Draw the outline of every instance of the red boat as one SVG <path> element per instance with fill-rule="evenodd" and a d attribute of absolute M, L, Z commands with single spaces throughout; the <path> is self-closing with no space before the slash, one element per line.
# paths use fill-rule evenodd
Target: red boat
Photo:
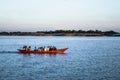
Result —
<path fill-rule="evenodd" d="M 25 54 L 61 54 L 65 52 L 68 48 L 61 48 L 63 49 L 58 49 L 50 51 L 45 51 L 33 50 L 28 50 L 22 49 L 18 49 L 19 52 Z"/>

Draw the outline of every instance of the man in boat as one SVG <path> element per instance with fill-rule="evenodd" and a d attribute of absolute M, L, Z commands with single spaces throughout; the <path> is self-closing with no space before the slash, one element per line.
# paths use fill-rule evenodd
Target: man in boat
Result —
<path fill-rule="evenodd" d="M 22 47 L 24 48 L 22 49 L 27 50 L 27 46 L 26 45 Z"/>
<path fill-rule="evenodd" d="M 53 47 L 53 51 L 56 51 L 57 49 L 54 45 Z"/>
<path fill-rule="evenodd" d="M 40 47 L 39 46 L 38 51 L 42 51 L 42 47 Z"/>
<path fill-rule="evenodd" d="M 29 46 L 28 48 L 29 52 L 31 50 L 31 46 Z"/>
<path fill-rule="evenodd" d="M 49 51 L 49 47 L 45 47 L 44 50 L 45 51 Z"/>
<path fill-rule="evenodd" d="M 34 51 L 37 51 L 36 46 L 35 47 Z"/>
<path fill-rule="evenodd" d="M 50 46 L 49 49 L 49 51 L 56 51 L 58 49 L 54 46 Z"/>
<path fill-rule="evenodd" d="M 39 47 L 38 50 L 39 51 L 44 51 L 44 48 L 43 47 Z"/>

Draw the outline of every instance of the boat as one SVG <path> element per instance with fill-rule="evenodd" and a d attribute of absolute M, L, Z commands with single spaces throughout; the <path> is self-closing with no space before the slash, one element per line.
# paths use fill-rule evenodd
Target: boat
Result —
<path fill-rule="evenodd" d="M 18 49 L 19 52 L 25 54 L 62 54 L 69 48 L 61 48 L 63 49 L 59 49 L 48 51 L 46 51 L 42 50 L 44 51 L 34 50 L 30 50 L 22 49 Z"/>

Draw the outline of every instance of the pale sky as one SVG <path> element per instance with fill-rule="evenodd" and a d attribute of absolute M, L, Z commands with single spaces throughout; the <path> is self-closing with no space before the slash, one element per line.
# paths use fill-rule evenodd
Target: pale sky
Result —
<path fill-rule="evenodd" d="M 0 0 L 0 31 L 36 31 L 51 30 L 64 29 L 66 30 L 71 29 L 80 30 L 78 29 L 86 30 L 90 30 L 90 29 L 94 30 L 98 29 L 99 30 L 114 30 L 120 32 L 120 0 Z"/>

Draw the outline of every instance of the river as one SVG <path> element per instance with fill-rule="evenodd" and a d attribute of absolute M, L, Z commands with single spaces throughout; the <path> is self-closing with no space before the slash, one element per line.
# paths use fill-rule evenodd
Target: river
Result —
<path fill-rule="evenodd" d="M 120 37 L 86 37 L 58 36 L 0 36 L 0 80 L 120 80 Z M 21 54 L 16 50 L 22 47 L 23 45 L 27 45 L 32 47 L 33 50 L 36 45 L 36 47 L 45 46 L 55 46 L 58 48 L 63 48 L 65 47 L 70 48 L 63 54 L 50 54 L 52 55 L 46 54 L 41 55 L 37 54 L 29 54 L 31 55 L 25 54 Z"/>

